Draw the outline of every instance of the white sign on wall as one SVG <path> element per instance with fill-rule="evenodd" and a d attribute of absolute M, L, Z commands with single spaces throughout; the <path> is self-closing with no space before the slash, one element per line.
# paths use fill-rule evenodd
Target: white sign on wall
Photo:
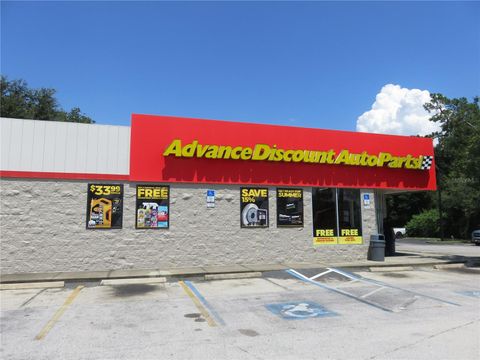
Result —
<path fill-rule="evenodd" d="M 363 204 L 365 209 L 369 209 L 370 207 L 370 194 L 363 194 Z"/>
<path fill-rule="evenodd" d="M 207 190 L 206 203 L 207 201 L 207 208 L 214 208 L 215 206 L 215 190 Z"/>

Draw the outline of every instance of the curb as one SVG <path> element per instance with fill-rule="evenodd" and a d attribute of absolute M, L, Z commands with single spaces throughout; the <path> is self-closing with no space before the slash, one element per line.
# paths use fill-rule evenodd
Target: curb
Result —
<path fill-rule="evenodd" d="M 219 280 L 234 279 L 253 278 L 257 278 L 262 276 L 262 272 L 247 272 L 243 273 L 236 273 L 216 274 L 206 274 L 205 276 L 205 280 Z"/>
<path fill-rule="evenodd" d="M 7 274 L 0 276 L 0 285 L 14 284 L 31 283 L 38 283 L 79 282 L 100 281 L 108 283 L 115 280 L 130 280 L 127 282 L 123 281 L 124 284 L 134 284 L 137 278 L 142 284 L 151 279 L 154 284 L 187 277 L 197 277 L 208 280 L 246 278 L 251 277 L 259 277 L 264 272 L 285 270 L 290 268 L 303 269 L 325 268 L 329 267 L 351 269 L 362 269 L 368 271 L 404 271 L 419 267 L 428 267 L 441 268 L 441 266 L 450 267 L 464 267 L 467 262 L 471 266 L 480 262 L 480 258 L 475 257 L 471 258 L 446 259 L 442 260 L 413 254 L 409 257 L 405 258 L 403 263 L 363 261 L 355 263 L 334 263 L 330 264 L 324 263 L 295 263 L 251 265 L 214 266 L 208 267 L 175 268 L 162 270 L 158 269 L 132 270 L 91 271 L 79 272 L 31 273 Z"/>
<path fill-rule="evenodd" d="M 143 284 L 162 284 L 166 282 L 166 278 L 164 277 L 161 277 L 157 278 L 142 278 L 120 279 L 114 279 L 102 280 L 100 283 L 101 286 L 117 286 L 122 285 Z"/>
<path fill-rule="evenodd" d="M 62 281 L 58 281 L 54 282 L 45 282 L 23 283 L 18 283 L 0 284 L 0 290 L 15 290 L 32 289 L 36 289 L 59 288 L 63 288 L 64 286 L 64 282 Z"/>
<path fill-rule="evenodd" d="M 434 269 L 449 269 L 454 268 L 452 269 L 465 268 L 466 266 L 466 264 L 464 263 L 452 263 L 450 264 L 438 264 L 433 266 Z"/>
<path fill-rule="evenodd" d="M 386 266 L 384 267 L 370 267 L 370 272 L 386 272 L 405 271 L 413 271 L 415 267 L 411 266 Z M 436 266 L 438 265 L 434 265 L 434 267 Z"/>

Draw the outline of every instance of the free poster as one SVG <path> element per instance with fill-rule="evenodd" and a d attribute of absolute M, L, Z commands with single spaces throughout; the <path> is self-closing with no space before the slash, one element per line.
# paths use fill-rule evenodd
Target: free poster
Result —
<path fill-rule="evenodd" d="M 137 185 L 136 190 L 136 229 L 169 229 L 169 193 L 170 188 L 166 185 L 155 186 L 151 185 Z"/>

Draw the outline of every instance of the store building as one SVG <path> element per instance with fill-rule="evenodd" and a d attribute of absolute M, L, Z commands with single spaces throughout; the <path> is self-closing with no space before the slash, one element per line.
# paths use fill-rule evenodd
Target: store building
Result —
<path fill-rule="evenodd" d="M 142 115 L 132 115 L 131 127 L 13 119 L 1 118 L 0 210 L 1 228 L 1 274 L 30 272 L 132 269 L 217 265 L 332 262 L 366 259 L 370 235 L 382 232 L 383 197 L 386 192 L 436 190 L 432 139 L 245 123 Z"/>

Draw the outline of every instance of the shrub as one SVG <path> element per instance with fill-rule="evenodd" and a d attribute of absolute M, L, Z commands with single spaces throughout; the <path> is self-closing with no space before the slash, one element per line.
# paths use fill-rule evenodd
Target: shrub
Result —
<path fill-rule="evenodd" d="M 408 236 L 415 237 L 438 237 L 440 232 L 439 223 L 439 214 L 437 209 L 429 209 L 431 210 L 426 210 L 419 214 L 412 216 L 411 220 L 406 224 L 406 232 Z"/>

